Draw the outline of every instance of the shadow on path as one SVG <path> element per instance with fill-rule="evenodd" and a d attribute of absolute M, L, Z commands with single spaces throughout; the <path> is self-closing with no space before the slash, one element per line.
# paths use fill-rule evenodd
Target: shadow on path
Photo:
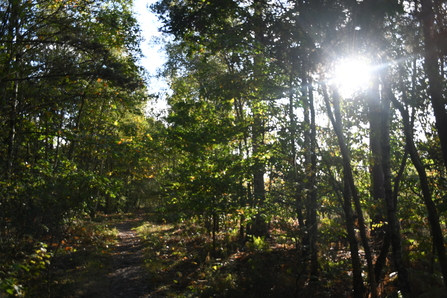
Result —
<path fill-rule="evenodd" d="M 115 247 L 112 256 L 112 261 L 111 265 L 112 271 L 109 275 L 111 295 L 110 297 L 143 298 L 150 297 L 150 292 L 148 275 L 142 266 L 144 263 L 143 250 L 143 246 L 135 231 L 132 230 L 133 221 L 128 221 L 117 224 L 116 228 L 119 230 L 119 241 Z"/>

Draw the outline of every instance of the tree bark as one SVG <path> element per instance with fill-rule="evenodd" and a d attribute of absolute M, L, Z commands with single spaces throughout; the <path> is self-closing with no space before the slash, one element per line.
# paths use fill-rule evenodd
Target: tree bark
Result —
<path fill-rule="evenodd" d="M 426 205 L 428 216 L 428 220 L 431 228 L 434 246 L 437 251 L 445 288 L 447 289 L 447 260 L 446 256 L 443 236 L 436 207 L 432 199 L 432 196 L 424 166 L 421 160 L 414 143 L 412 131 L 410 124 L 408 112 L 404 107 L 394 96 L 389 87 L 386 92 L 392 102 L 400 112 L 402 116 L 404 125 L 404 132 L 408 151 L 413 164 L 418 172 L 424 203 Z"/>
<path fill-rule="evenodd" d="M 313 94 L 312 79 L 308 78 L 307 82 L 309 91 L 309 104 L 311 121 L 310 124 L 310 192 L 310 213 L 309 217 L 311 225 L 311 275 L 318 276 L 318 270 L 319 266 L 318 259 L 318 255 L 317 236 L 318 232 L 317 211 L 317 207 L 318 205 L 317 200 L 318 192 L 316 175 L 317 171 L 317 166 L 316 149 L 317 145 L 316 132 L 316 119 L 314 101 Z"/>
<path fill-rule="evenodd" d="M 296 125 L 296 119 L 294 111 L 295 101 L 295 85 L 293 81 L 293 76 L 291 73 L 289 80 L 289 84 L 290 88 L 289 93 L 289 112 L 288 110 L 290 127 L 289 129 L 290 137 L 290 144 L 291 148 L 290 153 L 291 164 L 292 170 L 290 181 L 293 186 L 295 208 L 299 226 L 304 232 L 305 223 L 303 213 L 303 202 L 300 187 L 299 188 L 297 161 L 297 151 L 295 143 L 297 126 Z M 303 231 L 301 234 L 300 232 L 301 243 L 304 245 L 308 245 L 307 237 Z"/>
<path fill-rule="evenodd" d="M 21 54 L 19 49 L 21 40 L 20 25 L 21 1 L 12 1 L 9 3 L 10 15 L 8 30 L 8 40 L 15 41 L 7 44 L 8 48 L 7 51 L 9 55 L 9 61 L 11 69 L 10 75 L 15 79 L 19 78 L 21 73 Z M 13 83 L 11 95 L 6 95 L 10 98 L 9 125 L 7 143 L 6 172 L 5 173 L 6 177 L 10 177 L 13 173 L 14 163 L 15 158 L 17 131 L 16 133 L 17 125 L 19 97 L 19 81 L 14 79 Z"/>
<path fill-rule="evenodd" d="M 338 116 L 334 117 L 330 103 L 328 93 L 325 85 L 322 86 L 324 99 L 329 117 L 336 133 L 340 149 L 342 151 L 343 161 L 344 177 L 343 200 L 343 211 L 344 209 L 349 245 L 350 243 L 351 261 L 353 272 L 353 297 L 358 298 L 363 297 L 365 289 L 362 277 L 362 273 L 357 240 L 355 236 L 354 215 L 353 216 L 351 193 L 349 178 L 347 173 L 350 169 L 350 163 L 346 145 L 344 141 L 341 124 L 341 118 L 339 114 L 339 108 L 333 107 Z"/>
<path fill-rule="evenodd" d="M 374 76 L 372 86 L 369 91 L 368 101 L 370 128 L 370 145 L 371 155 L 370 159 L 371 171 L 371 181 L 372 187 L 371 192 L 374 203 L 374 208 L 371 215 L 372 220 L 371 225 L 371 236 L 375 236 L 381 239 L 384 231 L 384 227 L 381 224 L 384 218 L 383 210 L 382 206 L 385 198 L 384 179 L 384 174 L 382 166 L 382 149 L 381 145 L 382 139 L 382 115 L 381 100 L 379 90 L 379 84 L 378 77 Z"/>
<path fill-rule="evenodd" d="M 366 227 L 361 206 L 360 201 L 355 184 L 350 161 L 349 151 L 343 137 L 340 109 L 340 104 L 339 102 L 340 98 L 337 90 L 334 90 L 333 95 L 335 119 L 337 124 L 334 128 L 338 139 L 343 161 L 344 177 L 348 182 L 356 212 L 356 215 L 358 219 L 358 226 L 367 264 L 368 278 L 370 283 L 371 297 L 374 298 L 378 297 L 377 288 L 372 260 L 372 256 L 369 244 L 369 240 L 366 233 Z"/>
<path fill-rule="evenodd" d="M 428 89 L 436 121 L 435 123 L 441 145 L 444 164 L 447 170 L 447 114 L 445 106 L 446 104 L 446 100 L 443 95 L 442 89 L 442 81 L 439 72 L 438 52 L 435 35 L 436 31 L 435 24 L 435 15 L 433 9 L 433 0 L 421 0 L 422 14 L 421 12 L 423 33 L 425 43 L 424 58 L 424 63 L 425 69 L 429 83 L 429 87 Z"/>
<path fill-rule="evenodd" d="M 264 143 L 264 124 L 262 112 L 262 103 L 263 99 L 262 88 L 262 79 L 263 57 L 264 56 L 260 53 L 254 55 L 254 76 L 256 87 L 261 90 L 258 94 L 258 98 L 254 99 L 251 106 L 253 115 L 252 138 L 252 144 L 254 160 L 253 187 L 254 202 L 253 207 L 258 207 L 260 211 L 253 220 L 252 231 L 253 235 L 258 236 L 267 236 L 268 232 L 265 220 L 262 216 L 262 210 L 265 199 L 265 183 L 264 178 L 265 170 L 263 162 L 258 157 L 261 147 Z M 264 5 L 262 1 L 255 1 L 254 6 L 254 28 L 255 42 L 258 47 L 261 47 L 263 43 L 264 27 L 262 18 L 264 9 Z"/>
<path fill-rule="evenodd" d="M 318 228 L 317 221 L 317 198 L 316 175 L 316 165 L 317 163 L 315 149 L 316 151 L 316 135 L 315 112 L 313 96 L 311 83 L 311 79 L 304 75 L 302 80 L 303 88 L 304 123 L 306 127 L 304 132 L 305 146 L 305 173 L 307 181 L 305 186 L 308 190 L 306 194 L 307 200 L 307 230 L 309 249 L 310 247 L 311 271 L 311 275 L 315 280 L 318 276 L 318 260 L 317 237 Z"/>
<path fill-rule="evenodd" d="M 412 297 L 411 289 L 407 270 L 403 262 L 402 251 L 402 242 L 399 223 L 396 212 L 397 212 L 397 198 L 395 199 L 392 186 L 391 161 L 390 132 L 390 99 L 386 96 L 386 92 L 384 92 L 382 110 L 383 122 L 382 129 L 382 165 L 384 176 L 384 180 L 385 200 L 387 209 L 388 229 L 389 237 L 391 241 L 394 261 L 398 274 L 398 278 L 401 290 L 402 296 L 406 298 Z M 389 86 L 388 80 L 384 79 L 384 89 L 388 90 Z"/>

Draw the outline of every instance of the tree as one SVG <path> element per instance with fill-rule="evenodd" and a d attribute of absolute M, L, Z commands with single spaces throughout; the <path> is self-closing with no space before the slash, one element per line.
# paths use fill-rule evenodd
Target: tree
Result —
<path fill-rule="evenodd" d="M 425 70 L 429 83 L 429 93 L 436 121 L 436 127 L 440 140 L 440 141 L 444 163 L 447 169 L 447 131 L 446 127 L 447 123 L 447 113 L 445 107 L 445 95 L 442 86 L 442 78 L 439 72 L 439 62 L 440 50 L 436 41 L 437 35 L 437 31 L 443 32 L 446 30 L 442 27 L 442 22 L 437 22 L 441 25 L 436 29 L 435 20 L 434 3 L 430 0 L 425 0 L 421 2 L 421 10 L 420 14 L 423 31 L 424 43 L 424 62 Z M 440 11 L 438 18 L 441 17 L 442 12 Z M 441 6 L 437 7 L 442 10 Z"/>
<path fill-rule="evenodd" d="M 434 37 L 442 34 L 444 4 L 425 1 L 419 6 L 412 2 L 386 1 L 348 1 L 208 1 L 159 1 L 153 8 L 163 22 L 163 31 L 174 36 L 170 49 L 175 48 L 164 72 L 172 82 L 174 93 L 170 96 L 171 112 L 169 118 L 182 166 L 171 173 L 180 177 L 188 173 L 200 174 L 207 163 L 218 172 L 217 160 L 231 153 L 238 161 L 231 164 L 237 172 L 238 184 L 230 184 L 234 194 L 230 207 L 221 205 L 215 195 L 223 187 L 211 179 L 202 179 L 198 185 L 181 179 L 183 198 L 187 203 L 191 194 L 206 194 L 213 200 L 196 202 L 200 208 L 224 212 L 251 208 L 254 213 L 240 213 L 240 235 L 244 235 L 243 223 L 249 223 L 253 214 L 288 221 L 292 207 L 298 223 L 294 228 L 294 235 L 301 233 L 296 247 L 310 248 L 311 268 L 309 276 L 318 276 L 318 246 L 326 236 L 316 229 L 327 209 L 332 217 L 344 209 L 346 229 L 351 248 L 355 295 L 360 296 L 365 292 L 361 275 L 362 266 L 355 231 L 357 221 L 367 266 L 371 295 L 376 296 L 390 245 L 393 250 L 393 269 L 398 271 L 402 294 L 408 298 L 412 295 L 407 271 L 404 265 L 406 235 L 402 235 L 399 226 L 407 213 L 423 217 L 424 213 L 402 205 L 415 203 L 420 191 L 425 200 L 436 245 L 442 251 L 435 202 L 442 202 L 444 195 L 442 190 L 444 171 L 438 168 L 425 178 L 420 174 L 421 188 L 410 185 L 405 177 L 417 180 L 415 174 L 425 172 L 424 164 L 435 164 L 443 144 L 439 104 L 444 96 L 441 84 L 445 74 L 440 65 L 444 54 Z M 342 100 L 336 87 L 331 84 L 332 71 L 337 60 L 361 55 L 377 66 L 366 89 Z M 412 157 L 415 167 L 406 164 L 406 154 L 400 139 L 419 127 L 427 133 L 428 141 L 418 140 L 423 172 Z M 373 251 L 368 234 L 383 226 L 383 243 L 377 262 L 373 264 Z M 414 95 L 409 99 L 402 98 L 420 121 L 404 117 L 398 101 L 392 98 L 410 92 Z M 225 137 L 213 143 L 207 138 L 214 138 L 214 122 L 221 123 L 222 119 L 232 119 L 222 125 Z M 428 98 L 434 108 L 439 141 L 429 132 L 431 123 Z M 411 75 L 415 85 L 403 87 L 399 80 L 409 80 Z M 224 105 L 225 115 L 216 113 L 214 106 Z M 421 52 L 420 34 L 424 35 L 425 52 Z M 262 230 L 253 234 L 264 235 L 267 227 L 260 221 Z M 409 55 L 415 58 L 414 63 L 407 63 Z M 221 155 L 212 150 L 217 148 L 226 154 Z M 434 56 L 426 49 L 436 49 Z M 420 21 L 424 23 L 420 29 L 416 24 Z M 430 85 L 430 95 L 424 91 Z M 407 147 L 412 145 L 405 136 Z M 226 181 L 219 173 L 210 171 Z M 373 221 L 369 229 L 365 223 Z"/>
<path fill-rule="evenodd" d="M 4 171 L 1 178 L 2 190 L 0 197 L 0 224 L 1 252 L 8 252 L 27 247 L 28 241 L 38 241 L 49 234 L 51 241 L 61 241 L 68 222 L 75 216 L 91 210 L 95 204 L 106 204 L 122 190 L 121 178 L 108 175 L 115 170 L 111 157 L 116 155 L 118 136 L 126 133 L 119 123 L 125 118 L 134 118 L 141 114 L 142 106 L 147 97 L 144 90 L 142 70 L 136 65 L 139 53 L 139 31 L 136 21 L 131 12 L 131 3 L 113 0 L 100 3 L 95 1 L 16 1 L 1 1 L 0 19 L 1 23 L 0 57 L 1 61 L 0 78 L 1 99 L 0 118 L 1 123 L 0 162 Z M 11 255 L 1 253 L 2 260 L 12 260 Z"/>

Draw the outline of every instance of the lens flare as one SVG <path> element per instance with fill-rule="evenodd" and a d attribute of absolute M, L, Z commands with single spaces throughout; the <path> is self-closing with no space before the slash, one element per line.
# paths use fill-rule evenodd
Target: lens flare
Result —
<path fill-rule="evenodd" d="M 372 68 L 370 64 L 363 59 L 357 58 L 352 58 L 350 59 L 345 59 L 341 60 L 336 63 L 335 68 L 333 82 L 338 88 L 340 93 L 343 97 L 352 97 L 355 93 L 360 92 L 366 90 L 369 84 L 371 78 Z"/>

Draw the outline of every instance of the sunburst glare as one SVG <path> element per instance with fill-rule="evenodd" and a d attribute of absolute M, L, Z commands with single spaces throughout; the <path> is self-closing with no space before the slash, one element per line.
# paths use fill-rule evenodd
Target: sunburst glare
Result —
<path fill-rule="evenodd" d="M 340 93 L 343 97 L 351 97 L 357 92 L 365 91 L 369 84 L 371 78 L 372 68 L 370 64 L 364 59 L 358 58 L 346 58 L 338 61 L 335 65 L 334 73 L 333 82 L 338 88 Z"/>

